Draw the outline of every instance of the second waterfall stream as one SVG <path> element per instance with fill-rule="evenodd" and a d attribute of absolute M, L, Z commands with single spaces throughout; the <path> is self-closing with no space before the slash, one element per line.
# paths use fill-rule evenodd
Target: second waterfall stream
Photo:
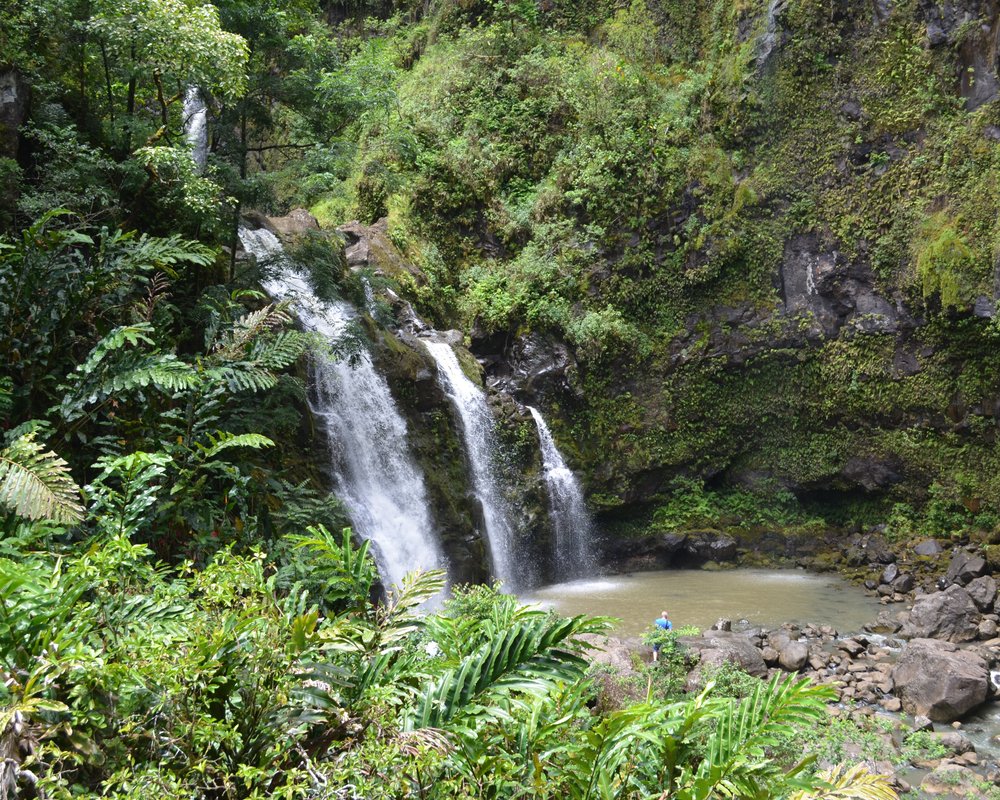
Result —
<path fill-rule="evenodd" d="M 494 419 L 482 389 L 466 376 L 452 347 L 443 341 L 422 340 L 438 368 L 438 375 L 442 388 L 454 406 L 460 422 L 474 490 L 482 509 L 493 575 L 501 581 L 507 590 L 517 590 L 517 571 L 513 560 L 514 534 L 512 514 L 504 494 L 502 484 L 494 464 L 494 457 L 497 449 Z"/>
<path fill-rule="evenodd" d="M 544 478 L 549 498 L 550 512 L 555 535 L 553 559 L 556 572 L 563 580 L 593 575 L 595 564 L 592 548 L 592 523 L 585 504 L 582 490 L 574 474 L 567 466 L 541 413 L 529 405 L 528 410 L 534 419 L 538 432 L 543 462 Z"/>
<path fill-rule="evenodd" d="M 445 567 L 444 559 L 434 530 L 423 476 L 410 453 L 405 422 L 398 409 L 384 377 L 377 372 L 369 354 L 364 350 L 352 361 L 315 354 L 310 369 L 315 388 L 310 403 L 312 412 L 323 421 L 329 439 L 331 467 L 336 490 L 358 534 L 371 542 L 385 586 L 399 585 L 405 573 L 418 569 L 426 570 Z M 334 346 L 345 336 L 357 312 L 344 301 L 324 302 L 316 297 L 303 277 L 288 264 L 280 264 L 284 252 L 278 239 L 269 230 L 239 230 L 243 247 L 262 261 L 279 262 L 263 285 L 273 297 L 292 301 L 292 308 L 304 326 L 323 335 Z"/>

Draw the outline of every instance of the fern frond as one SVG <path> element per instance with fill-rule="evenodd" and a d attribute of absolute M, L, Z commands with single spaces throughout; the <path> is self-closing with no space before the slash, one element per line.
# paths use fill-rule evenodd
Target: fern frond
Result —
<path fill-rule="evenodd" d="M 248 352 L 246 360 L 267 369 L 275 370 L 282 369 L 294 363 L 303 353 L 310 342 L 310 337 L 297 331 L 285 331 L 272 336 L 257 338 L 252 344 Z"/>
<path fill-rule="evenodd" d="M 234 434 L 227 432 L 219 432 L 209 436 L 210 443 L 209 447 L 202 447 L 204 458 L 210 458 L 227 449 L 238 447 L 248 447 L 256 449 L 274 446 L 274 441 L 267 437 L 256 433 Z"/>
<path fill-rule="evenodd" d="M 423 603 L 439 594 L 444 589 L 446 576 L 444 570 L 418 571 L 405 574 L 401 585 L 390 590 L 387 604 L 380 614 L 380 624 L 382 628 L 382 642 L 390 643 L 403 638 L 420 627 L 425 617 L 416 611 Z"/>
<path fill-rule="evenodd" d="M 104 359 L 111 353 L 121 349 L 127 345 L 135 346 L 141 342 L 146 344 L 153 345 L 154 341 L 150 338 L 154 331 L 153 326 L 145 322 L 134 325 L 116 327 L 110 332 L 94 347 L 86 360 L 75 368 L 77 372 L 85 376 L 91 374 Z"/>
<path fill-rule="evenodd" d="M 212 354 L 224 360 L 235 359 L 241 355 L 250 343 L 263 333 L 280 328 L 290 322 L 291 318 L 282 305 L 268 305 L 256 311 L 248 313 L 235 321 L 230 329 L 222 334 L 213 349 Z"/>
<path fill-rule="evenodd" d="M 70 476 L 68 466 L 64 460 L 35 441 L 33 434 L 27 434 L 15 440 L 10 446 L 0 453 L 0 504 L 7 507 L 20 516 L 33 520 L 46 519 L 62 523 L 78 523 L 83 517 L 84 510 L 79 501 L 80 490 Z"/>
<path fill-rule="evenodd" d="M 210 266 L 215 259 L 215 250 L 199 242 L 184 239 L 178 235 L 167 237 L 154 237 L 143 234 L 131 244 L 127 251 L 129 259 L 142 267 L 160 269 L 176 278 L 176 272 L 169 268 L 185 262 L 200 266 Z"/>
<path fill-rule="evenodd" d="M 559 680 L 569 681 L 578 678 L 586 667 L 587 661 L 556 646 L 579 631 L 586 621 L 579 617 L 552 622 L 547 619 L 533 619 L 516 624 L 475 651 L 457 667 L 444 673 L 435 683 L 424 690 L 415 708 L 405 721 L 404 728 L 442 727 L 470 706 L 477 697 L 494 688 L 504 688 L 510 691 L 530 691 Z"/>
<path fill-rule="evenodd" d="M 277 376 L 268 370 L 242 361 L 208 369 L 206 373 L 209 378 L 223 382 L 230 392 L 258 392 L 270 389 L 277 385 Z"/>
<path fill-rule="evenodd" d="M 863 763 L 848 767 L 842 764 L 818 773 L 815 778 L 818 785 L 812 790 L 796 792 L 790 796 L 790 800 L 898 800 L 898 795 L 887 777 L 869 772 Z"/>

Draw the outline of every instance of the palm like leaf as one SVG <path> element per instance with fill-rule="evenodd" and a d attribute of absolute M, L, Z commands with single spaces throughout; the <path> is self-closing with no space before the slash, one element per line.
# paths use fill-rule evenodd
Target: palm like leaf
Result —
<path fill-rule="evenodd" d="M 776 675 L 771 681 L 759 685 L 739 704 L 728 704 L 716 718 L 716 728 L 708 740 L 706 756 L 694 773 L 687 795 L 694 798 L 704 798 L 717 794 L 729 796 L 759 796 L 765 783 L 776 777 L 774 764 L 766 758 L 764 747 L 775 743 L 777 736 L 794 726 L 813 723 L 824 714 L 824 704 L 833 697 L 829 687 L 814 685 L 808 680 Z M 801 765 L 791 771 L 801 769 Z"/>
<path fill-rule="evenodd" d="M 82 519 L 84 510 L 79 500 L 79 489 L 70 476 L 68 466 L 64 460 L 35 441 L 34 434 L 29 433 L 17 439 L 6 449 L 0 453 L 0 504 L 9 508 L 16 514 L 33 520 L 46 519 L 63 523 L 75 523 Z"/>
<path fill-rule="evenodd" d="M 819 772 L 815 779 L 819 786 L 811 790 L 798 792 L 792 795 L 790 800 L 898 800 L 898 795 L 885 776 L 870 773 L 862 763 L 851 767 L 841 765 Z"/>
<path fill-rule="evenodd" d="M 578 656 L 558 647 L 573 635 L 584 631 L 590 623 L 582 617 L 552 621 L 545 619 L 535 619 L 517 623 L 508 630 L 483 645 L 453 669 L 447 671 L 433 684 L 425 689 L 404 727 L 411 729 L 443 726 L 468 709 L 481 696 L 494 689 L 502 688 L 509 691 L 534 689 L 561 680 L 567 681 L 580 678 L 588 663 Z"/>

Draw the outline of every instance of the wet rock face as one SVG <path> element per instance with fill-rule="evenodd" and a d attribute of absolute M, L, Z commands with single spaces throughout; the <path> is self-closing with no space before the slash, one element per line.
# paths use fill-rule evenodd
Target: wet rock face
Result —
<path fill-rule="evenodd" d="M 897 303 L 879 295 L 873 287 L 874 279 L 870 266 L 862 259 L 849 260 L 835 247 L 823 241 L 816 234 L 800 234 L 788 240 L 779 273 L 780 291 L 786 313 L 792 315 L 811 314 L 817 335 L 834 336 L 848 323 L 866 333 L 893 333 L 913 323 Z"/>
<path fill-rule="evenodd" d="M 927 639 L 914 639 L 905 646 L 892 673 L 896 693 L 908 713 L 925 715 L 934 721 L 951 722 L 986 701 L 989 684 L 989 674 L 986 662 L 976 653 L 961 649 L 950 643 Z"/>
<path fill-rule="evenodd" d="M 472 341 L 472 350 L 476 355 L 485 356 L 491 367 L 490 372 L 498 387 L 524 400 L 529 404 L 537 404 L 545 397 L 575 395 L 577 390 L 575 385 L 576 363 L 574 356 L 566 345 L 553 337 L 537 333 L 532 333 L 514 339 L 502 354 L 494 350 L 499 345 L 506 345 L 506 340 L 480 333 L 480 337 Z"/>
<path fill-rule="evenodd" d="M 17 70 L 0 67 L 0 157 L 16 158 L 19 144 L 19 130 L 26 118 L 29 100 L 29 91 L 28 84 Z"/>
<path fill-rule="evenodd" d="M 965 99 L 966 109 L 971 111 L 996 98 L 1000 92 L 997 68 L 998 64 L 998 3 L 994 0 L 920 0 L 918 7 L 926 26 L 928 45 L 933 48 L 953 47 L 958 57 L 956 81 L 958 85 L 958 93 Z"/>

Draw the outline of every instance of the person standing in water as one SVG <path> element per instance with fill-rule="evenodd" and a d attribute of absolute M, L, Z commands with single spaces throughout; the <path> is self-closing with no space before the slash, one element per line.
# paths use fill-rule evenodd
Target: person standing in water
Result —
<path fill-rule="evenodd" d="M 669 618 L 668 612 L 664 610 L 659 618 L 654 621 L 654 625 L 663 630 L 666 631 L 672 630 L 672 624 Z M 657 663 L 661 645 L 660 643 L 653 643 L 653 661 Z"/>

